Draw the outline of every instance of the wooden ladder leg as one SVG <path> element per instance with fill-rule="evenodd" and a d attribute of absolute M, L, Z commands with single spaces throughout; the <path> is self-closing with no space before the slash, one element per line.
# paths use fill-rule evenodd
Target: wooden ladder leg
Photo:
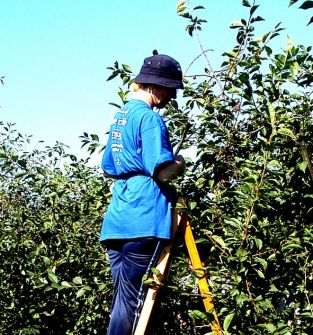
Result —
<path fill-rule="evenodd" d="M 172 231 L 172 235 L 171 239 L 165 244 L 160 254 L 159 258 L 155 267 L 159 272 L 161 277 L 166 278 L 170 267 L 170 258 L 172 247 L 173 246 L 177 230 L 180 224 L 182 216 L 179 209 L 175 209 L 173 214 Z M 159 290 L 159 286 L 153 286 L 148 288 L 138 321 L 134 331 L 132 335 L 144 335 L 151 316 L 152 311 L 156 301 Z"/>
<path fill-rule="evenodd" d="M 215 335 L 221 335 L 222 331 L 214 305 L 212 297 L 209 288 L 208 283 L 203 270 L 201 270 L 202 264 L 200 258 L 191 228 L 189 219 L 187 215 L 183 214 L 181 221 L 180 226 L 183 232 L 185 242 L 189 255 L 193 270 L 198 273 L 199 277 L 198 284 L 201 296 L 203 297 L 203 301 L 206 312 L 212 313 L 214 317 L 214 321 L 211 323 L 211 327 L 212 331 Z"/>

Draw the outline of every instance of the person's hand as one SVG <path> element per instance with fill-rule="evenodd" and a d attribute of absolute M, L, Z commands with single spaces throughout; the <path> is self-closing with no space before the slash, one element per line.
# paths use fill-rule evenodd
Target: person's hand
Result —
<path fill-rule="evenodd" d="M 175 157 L 175 161 L 177 165 L 177 175 L 182 175 L 184 172 L 186 168 L 186 163 L 184 157 L 182 155 L 178 155 Z"/>

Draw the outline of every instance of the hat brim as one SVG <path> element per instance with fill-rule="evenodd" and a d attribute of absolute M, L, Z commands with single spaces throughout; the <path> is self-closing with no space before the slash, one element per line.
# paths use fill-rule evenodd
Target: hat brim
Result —
<path fill-rule="evenodd" d="M 178 89 L 183 89 L 184 87 L 182 81 L 174 79 L 162 77 L 157 76 L 148 74 L 138 74 L 135 79 L 136 84 L 137 83 L 148 84 L 153 84 L 158 85 L 164 87 Z"/>

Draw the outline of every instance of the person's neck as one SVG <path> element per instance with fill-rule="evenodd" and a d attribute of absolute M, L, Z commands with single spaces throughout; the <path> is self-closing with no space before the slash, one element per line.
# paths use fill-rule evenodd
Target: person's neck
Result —
<path fill-rule="evenodd" d="M 138 91 L 133 93 L 133 98 L 136 99 L 141 100 L 145 102 L 151 106 L 152 107 L 153 107 L 153 103 L 152 99 L 151 94 L 143 90 L 138 90 Z"/>

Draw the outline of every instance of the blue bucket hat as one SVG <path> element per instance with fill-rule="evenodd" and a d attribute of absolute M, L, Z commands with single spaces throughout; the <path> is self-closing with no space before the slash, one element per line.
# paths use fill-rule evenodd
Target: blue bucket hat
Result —
<path fill-rule="evenodd" d="M 181 89 L 184 87 L 182 81 L 182 71 L 180 65 L 176 60 L 169 56 L 161 54 L 157 54 L 150 57 L 145 58 L 144 63 L 141 68 L 140 72 L 135 79 L 135 82 L 145 84 L 155 84 L 161 86 L 170 88 Z"/>

